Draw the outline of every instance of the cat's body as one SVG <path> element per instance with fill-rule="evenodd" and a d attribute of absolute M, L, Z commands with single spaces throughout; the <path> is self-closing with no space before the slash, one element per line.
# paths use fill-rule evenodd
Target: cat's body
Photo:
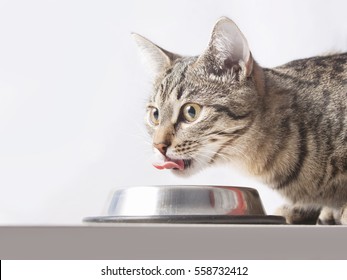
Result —
<path fill-rule="evenodd" d="M 161 163 L 154 165 L 160 169 L 172 169 L 175 174 L 187 176 L 212 164 L 233 162 L 262 180 L 272 188 L 278 191 L 291 202 L 291 206 L 284 207 L 280 213 L 286 216 L 288 222 L 297 222 L 303 218 L 316 219 L 320 209 L 324 208 L 320 217 L 321 223 L 330 223 L 334 220 L 346 224 L 347 218 L 347 53 L 297 60 L 272 69 L 261 68 L 252 58 L 245 38 L 233 22 L 223 17 L 215 26 L 208 49 L 200 57 L 183 57 L 167 52 L 142 37 L 135 35 L 140 46 L 150 61 L 155 74 L 154 90 L 148 105 L 148 129 L 153 138 L 154 149 L 162 155 Z"/>
<path fill-rule="evenodd" d="M 264 69 L 265 92 L 264 103 L 266 107 L 257 128 L 262 133 L 258 140 L 256 136 L 252 153 L 256 156 L 248 164 L 250 172 L 260 177 L 269 185 L 289 199 L 292 203 L 304 208 L 314 208 L 327 207 L 337 212 L 346 206 L 347 198 L 347 53 L 328 56 L 316 57 L 294 61 L 273 69 Z M 321 223 L 331 223 L 330 219 L 322 217 Z M 288 217 L 289 222 L 294 218 Z"/>
<path fill-rule="evenodd" d="M 262 124 L 263 133 L 266 137 L 265 141 L 260 145 L 256 154 L 260 158 L 255 169 L 267 182 L 286 196 L 293 202 L 300 202 L 320 205 L 325 204 L 332 207 L 342 207 L 347 200 L 347 53 L 323 57 L 317 57 L 295 61 L 273 69 L 264 69 L 265 77 L 265 103 L 268 108 L 264 113 Z M 267 155 L 262 158 L 261 154 L 263 149 Z"/>

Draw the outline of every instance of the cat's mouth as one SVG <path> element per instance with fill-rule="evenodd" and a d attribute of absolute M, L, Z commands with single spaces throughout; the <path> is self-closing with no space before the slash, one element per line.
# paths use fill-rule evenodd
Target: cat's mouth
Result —
<path fill-rule="evenodd" d="M 165 157 L 163 162 L 159 163 L 154 163 L 153 166 L 158 169 L 160 170 L 167 169 L 179 170 L 182 171 L 188 168 L 191 164 L 191 161 L 193 160 L 187 159 L 172 159 L 168 157 Z"/>

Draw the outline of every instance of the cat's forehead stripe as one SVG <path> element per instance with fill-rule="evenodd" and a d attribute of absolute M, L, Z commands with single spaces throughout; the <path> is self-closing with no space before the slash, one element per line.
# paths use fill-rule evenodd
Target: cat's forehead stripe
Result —
<path fill-rule="evenodd" d="M 182 89 L 177 92 L 177 99 L 178 99 L 182 96 L 183 90 L 182 92 L 183 89 L 181 85 L 183 81 L 185 78 L 185 74 L 188 68 L 189 64 L 185 61 L 181 61 L 174 65 L 171 72 L 166 72 L 168 73 L 164 79 L 162 81 L 160 86 L 159 93 L 161 103 L 165 103 L 169 98 L 173 92 L 177 87 L 182 88 Z"/>
<path fill-rule="evenodd" d="M 176 84 L 176 88 L 178 85 L 177 92 L 177 99 L 180 99 L 183 93 L 183 89 L 182 85 L 181 85 L 186 76 L 185 75 L 186 72 L 188 68 L 188 65 L 186 65 L 180 74 L 177 74 L 180 76 L 178 82 Z"/>
<path fill-rule="evenodd" d="M 178 101 L 182 96 L 184 91 L 184 89 L 182 86 L 178 86 L 177 91 L 177 96 L 176 97 Z"/>

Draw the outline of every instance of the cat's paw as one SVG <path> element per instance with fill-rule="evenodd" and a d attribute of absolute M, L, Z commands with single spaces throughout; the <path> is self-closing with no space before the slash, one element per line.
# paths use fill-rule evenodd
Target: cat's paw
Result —
<path fill-rule="evenodd" d="M 326 207 L 323 208 L 319 217 L 317 224 L 326 225 L 347 225 L 347 204 L 344 205 L 344 206 L 339 209 L 335 209 Z"/>
<path fill-rule="evenodd" d="M 275 214 L 278 215 L 283 216 L 288 224 L 316 224 L 317 222 L 318 217 L 320 213 L 320 209 L 319 208 L 315 208 L 295 205 L 285 205 L 279 208 L 278 208 Z"/>
<path fill-rule="evenodd" d="M 347 225 L 347 204 L 346 204 L 341 208 L 340 213 L 340 224 L 345 225 Z"/>
<path fill-rule="evenodd" d="M 340 219 L 338 211 L 337 211 L 334 209 L 327 207 L 323 207 L 320 214 L 318 219 L 317 222 L 318 225 L 335 225 L 340 223 Z"/>

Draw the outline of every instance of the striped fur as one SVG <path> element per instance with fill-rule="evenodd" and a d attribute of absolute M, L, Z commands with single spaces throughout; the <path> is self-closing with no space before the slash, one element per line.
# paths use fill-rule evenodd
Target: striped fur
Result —
<path fill-rule="evenodd" d="M 253 59 L 242 34 L 231 20 L 223 18 L 214 27 L 208 48 L 202 55 L 195 57 L 182 57 L 163 50 L 162 60 L 156 55 L 155 60 L 160 60 L 161 70 L 155 74 L 153 94 L 149 98 L 149 106 L 159 108 L 160 124 L 155 126 L 147 122 L 149 132 L 155 142 L 166 141 L 169 145 L 166 155 L 173 159 L 184 159 L 187 163 L 187 167 L 184 171 L 172 170 L 176 175 L 187 176 L 213 164 L 233 163 L 259 178 L 272 188 L 278 191 L 289 201 L 288 205 L 279 210 L 280 214 L 284 215 L 289 223 L 294 223 L 317 220 L 320 209 L 324 208 L 318 222 L 325 224 L 338 223 L 347 224 L 347 53 L 296 60 L 279 67 L 268 69 L 260 67 Z M 182 106 L 188 103 L 195 103 L 201 106 L 201 114 L 196 121 L 189 123 L 182 119 Z M 227 52 L 228 45 L 222 47 L 218 44 L 232 44 L 231 52 Z M 153 49 L 158 47 L 152 43 Z"/>

